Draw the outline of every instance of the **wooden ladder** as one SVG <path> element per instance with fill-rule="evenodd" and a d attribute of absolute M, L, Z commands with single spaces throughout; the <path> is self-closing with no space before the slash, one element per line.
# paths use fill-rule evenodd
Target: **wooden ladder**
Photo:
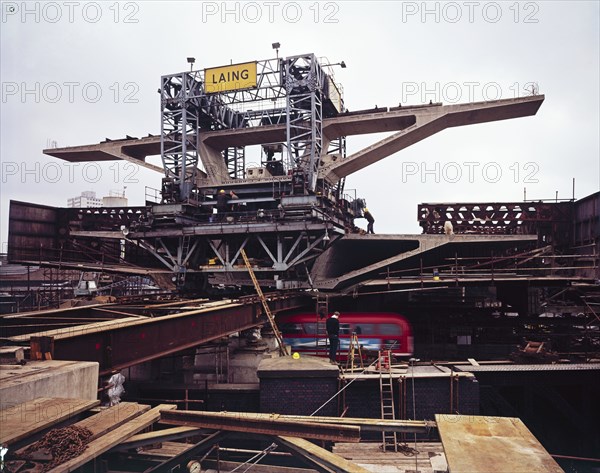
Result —
<path fill-rule="evenodd" d="M 358 355 L 360 367 L 364 369 L 363 359 L 362 354 L 361 347 L 359 343 L 357 333 L 353 332 L 351 335 L 348 351 L 346 363 L 346 369 L 354 370 L 355 362 L 355 356 Z"/>
<path fill-rule="evenodd" d="M 391 351 L 379 351 L 380 375 L 380 390 L 381 412 L 381 419 L 395 420 L 395 415 L 393 385 L 393 381 L 391 367 Z M 383 446 L 382 444 L 383 451 L 393 451 L 397 452 L 397 433 L 383 431 L 382 436 Z M 387 367 L 384 360 L 387 355 Z"/>
<path fill-rule="evenodd" d="M 276 339 L 278 343 L 280 354 L 284 356 L 288 354 L 285 349 L 282 335 L 277 326 L 273 315 L 269 307 L 266 299 L 257 279 L 244 249 L 241 249 L 241 254 L 257 293 L 267 316 Z"/>

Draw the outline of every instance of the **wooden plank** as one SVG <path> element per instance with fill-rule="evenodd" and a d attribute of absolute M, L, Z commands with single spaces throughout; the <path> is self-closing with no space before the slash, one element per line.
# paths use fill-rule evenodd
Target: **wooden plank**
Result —
<path fill-rule="evenodd" d="M 162 442 L 195 436 L 204 433 L 206 429 L 182 426 L 138 434 L 131 437 L 125 441 L 121 442 L 114 450 L 125 450 L 155 443 Z"/>
<path fill-rule="evenodd" d="M 479 416 L 435 415 L 450 473 L 469 471 L 471 473 L 528 473 L 534 471 L 538 473 L 563 473 L 562 469 L 527 428 L 519 418 Z"/>
<path fill-rule="evenodd" d="M 301 438 L 278 436 L 276 442 L 281 444 L 297 453 L 301 455 L 313 465 L 321 470 L 323 466 L 339 473 L 368 473 L 370 471 L 353 463 L 310 442 Z"/>
<path fill-rule="evenodd" d="M 183 443 L 177 442 L 170 442 L 166 441 L 168 442 L 163 442 L 160 446 L 156 446 L 152 448 L 143 449 L 137 452 L 137 456 L 138 455 L 145 457 L 149 456 L 162 459 L 162 461 L 184 454 L 188 450 L 194 445 L 192 444 Z"/>
<path fill-rule="evenodd" d="M 24 403 L 4 408 L 0 412 L 0 444 L 8 445 L 61 422 L 93 407 L 99 404 L 99 400 L 88 400 L 64 398 L 39 398 Z"/>
<path fill-rule="evenodd" d="M 72 425 L 87 429 L 93 434 L 88 441 L 91 441 L 127 422 L 147 411 L 150 409 L 150 405 L 144 405 L 128 402 L 122 402 L 120 404 L 104 409 L 97 413 Z M 14 452 L 17 457 L 22 457 L 26 455 L 25 451 L 30 447 L 26 446 Z"/>
<path fill-rule="evenodd" d="M 73 471 L 93 459 L 117 445 L 121 442 L 151 425 L 160 419 L 160 410 L 164 411 L 176 409 L 176 405 L 162 404 L 147 412 L 106 434 L 89 443 L 85 451 L 80 455 L 58 466 L 50 471 L 51 473 L 68 472 Z"/>
<path fill-rule="evenodd" d="M 332 452 L 371 471 L 381 471 L 392 472 L 399 471 L 403 473 L 407 470 L 412 471 L 418 470 L 422 473 L 426 471 L 432 473 L 440 468 L 434 468 L 433 464 L 439 457 L 445 466 L 440 470 L 445 472 L 447 471 L 447 467 L 443 453 L 433 453 L 426 450 L 420 449 L 416 455 L 411 454 L 405 455 L 401 452 L 388 451 L 384 453 L 380 448 L 381 442 L 372 449 L 372 454 L 368 456 L 368 452 L 362 452 L 358 455 L 351 452 L 340 452 L 334 447 Z M 379 448 L 379 453 L 375 452 Z"/>
<path fill-rule="evenodd" d="M 92 432 L 91 441 L 101 436 L 148 411 L 151 406 L 130 402 L 121 402 L 121 403 L 103 410 L 96 414 L 73 425 L 80 427 L 86 428 Z"/>
<path fill-rule="evenodd" d="M 447 471 L 447 465 L 443 451 L 442 443 L 420 442 L 416 443 L 408 441 L 406 445 L 412 450 L 395 452 L 391 451 L 382 452 L 381 447 L 381 442 L 363 442 L 359 444 L 345 443 L 335 443 L 332 452 L 372 471 L 379 471 L 384 465 L 387 472 L 399 471 L 412 470 L 418 469 L 423 472 Z"/>

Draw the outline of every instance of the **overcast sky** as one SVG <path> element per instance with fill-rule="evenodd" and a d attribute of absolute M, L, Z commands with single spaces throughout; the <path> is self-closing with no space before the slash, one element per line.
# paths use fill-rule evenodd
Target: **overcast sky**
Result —
<path fill-rule="evenodd" d="M 160 187 L 161 174 L 120 164 L 73 166 L 42 154 L 42 150 L 54 142 L 58 147 L 96 143 L 108 137 L 143 136 L 160 132 L 159 76 L 187 69 L 186 57 L 195 56 L 197 69 L 273 57 L 272 42 L 281 42 L 280 56 L 314 52 L 332 62 L 346 61 L 347 69 L 336 68 L 336 80 L 342 83 L 346 105 L 350 110 L 430 102 L 457 103 L 526 95 L 533 82 L 547 98 L 536 116 L 446 130 L 349 177 L 346 186 L 365 199 L 376 220 L 376 233 L 421 233 L 416 220 L 418 202 L 474 202 L 521 201 L 526 187 L 528 199 L 570 198 L 574 177 L 577 199 L 600 190 L 599 105 L 599 2 L 485 2 L 338 2 L 72 2 L 2 2 L 1 43 L 1 242 L 6 242 L 9 200 L 19 200 L 65 207 L 67 199 L 91 189 L 101 197 L 125 187 L 131 205 L 144 204 L 144 186 Z M 365 136 L 348 138 L 349 155 L 381 137 Z"/>

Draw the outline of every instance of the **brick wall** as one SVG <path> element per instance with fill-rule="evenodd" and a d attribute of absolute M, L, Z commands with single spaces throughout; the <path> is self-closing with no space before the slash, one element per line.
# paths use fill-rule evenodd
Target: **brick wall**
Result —
<path fill-rule="evenodd" d="M 414 388 L 416 415 L 416 420 L 434 420 L 434 414 L 451 413 L 450 397 L 451 398 L 449 377 L 433 377 L 431 378 L 415 378 Z M 378 379 L 356 381 L 346 389 L 345 403 L 348 408 L 346 416 L 351 417 L 381 418 L 379 383 Z M 452 396 L 454 410 L 466 415 L 479 415 L 479 386 L 475 378 L 467 377 L 460 377 L 458 383 L 454 384 Z M 400 382 L 394 381 L 394 399 L 396 418 L 401 418 L 401 402 L 405 403 L 406 419 L 413 419 L 412 378 L 405 378 L 406 390 L 406 398 L 400 391 Z"/>
<path fill-rule="evenodd" d="M 336 378 L 265 378 L 260 381 L 260 411 L 264 413 L 274 413 L 300 415 L 310 415 L 338 391 L 338 383 Z M 319 411 L 318 415 L 325 416 L 338 416 L 336 400 L 332 400 L 329 404 Z"/>
<path fill-rule="evenodd" d="M 264 413 L 275 413 L 299 415 L 310 415 L 322 405 L 338 391 L 339 368 L 335 365 L 331 365 L 326 359 L 308 356 L 304 356 L 300 358 L 282 357 L 262 360 L 257 371 L 257 375 L 260 381 L 260 410 Z M 322 416 L 338 416 L 338 400 L 333 400 L 317 413 Z"/>

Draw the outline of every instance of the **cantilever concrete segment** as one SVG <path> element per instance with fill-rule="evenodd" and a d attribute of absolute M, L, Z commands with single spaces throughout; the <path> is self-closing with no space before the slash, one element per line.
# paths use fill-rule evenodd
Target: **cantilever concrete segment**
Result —
<path fill-rule="evenodd" d="M 347 235 L 317 258 L 311 274 L 315 287 L 322 289 L 335 289 L 369 279 L 386 268 L 394 268 L 405 263 L 412 267 L 419 266 L 418 258 L 434 257 L 440 260 L 441 256 L 437 252 L 446 248 L 450 248 L 459 255 L 477 245 L 482 248 L 491 248 L 498 249 L 514 246 L 526 245 L 537 240 L 537 235 L 373 235 L 354 235 Z"/>
<path fill-rule="evenodd" d="M 320 176 L 332 181 L 336 181 L 430 136 L 447 128 L 534 115 L 541 105 L 544 99 L 543 95 L 520 98 L 433 107 L 402 111 L 403 114 L 413 116 L 415 120 L 410 126 L 340 161 L 332 163 L 320 169 Z M 387 112 L 397 116 L 401 111 Z"/>
<path fill-rule="evenodd" d="M 162 167 L 156 166 L 145 162 L 145 157 L 153 155 L 160 155 L 161 151 L 161 136 L 149 136 L 141 139 L 131 138 L 116 140 L 107 140 L 98 144 L 58 148 L 52 148 L 43 150 L 44 154 L 48 155 L 71 162 L 107 161 L 118 160 L 125 160 L 158 172 L 163 172 Z"/>
<path fill-rule="evenodd" d="M 446 128 L 534 115 L 542 104 L 544 95 L 444 106 L 440 104 L 389 109 L 385 108 L 380 112 L 345 114 L 323 120 L 323 133 L 325 143 L 343 136 L 399 131 L 398 133 L 356 153 L 341 161 L 322 167 L 320 175 L 334 181 L 344 177 Z M 238 147 L 286 141 L 286 125 L 269 125 L 265 126 L 203 132 L 200 136 L 199 148 L 203 164 L 211 181 L 227 178 L 220 150 L 230 147 Z M 108 141 L 97 144 L 44 150 L 45 154 L 72 162 L 97 161 L 124 159 L 157 171 L 162 172 L 162 168 L 144 162 L 147 156 L 160 154 L 160 136 L 150 136 L 145 138 Z"/>

